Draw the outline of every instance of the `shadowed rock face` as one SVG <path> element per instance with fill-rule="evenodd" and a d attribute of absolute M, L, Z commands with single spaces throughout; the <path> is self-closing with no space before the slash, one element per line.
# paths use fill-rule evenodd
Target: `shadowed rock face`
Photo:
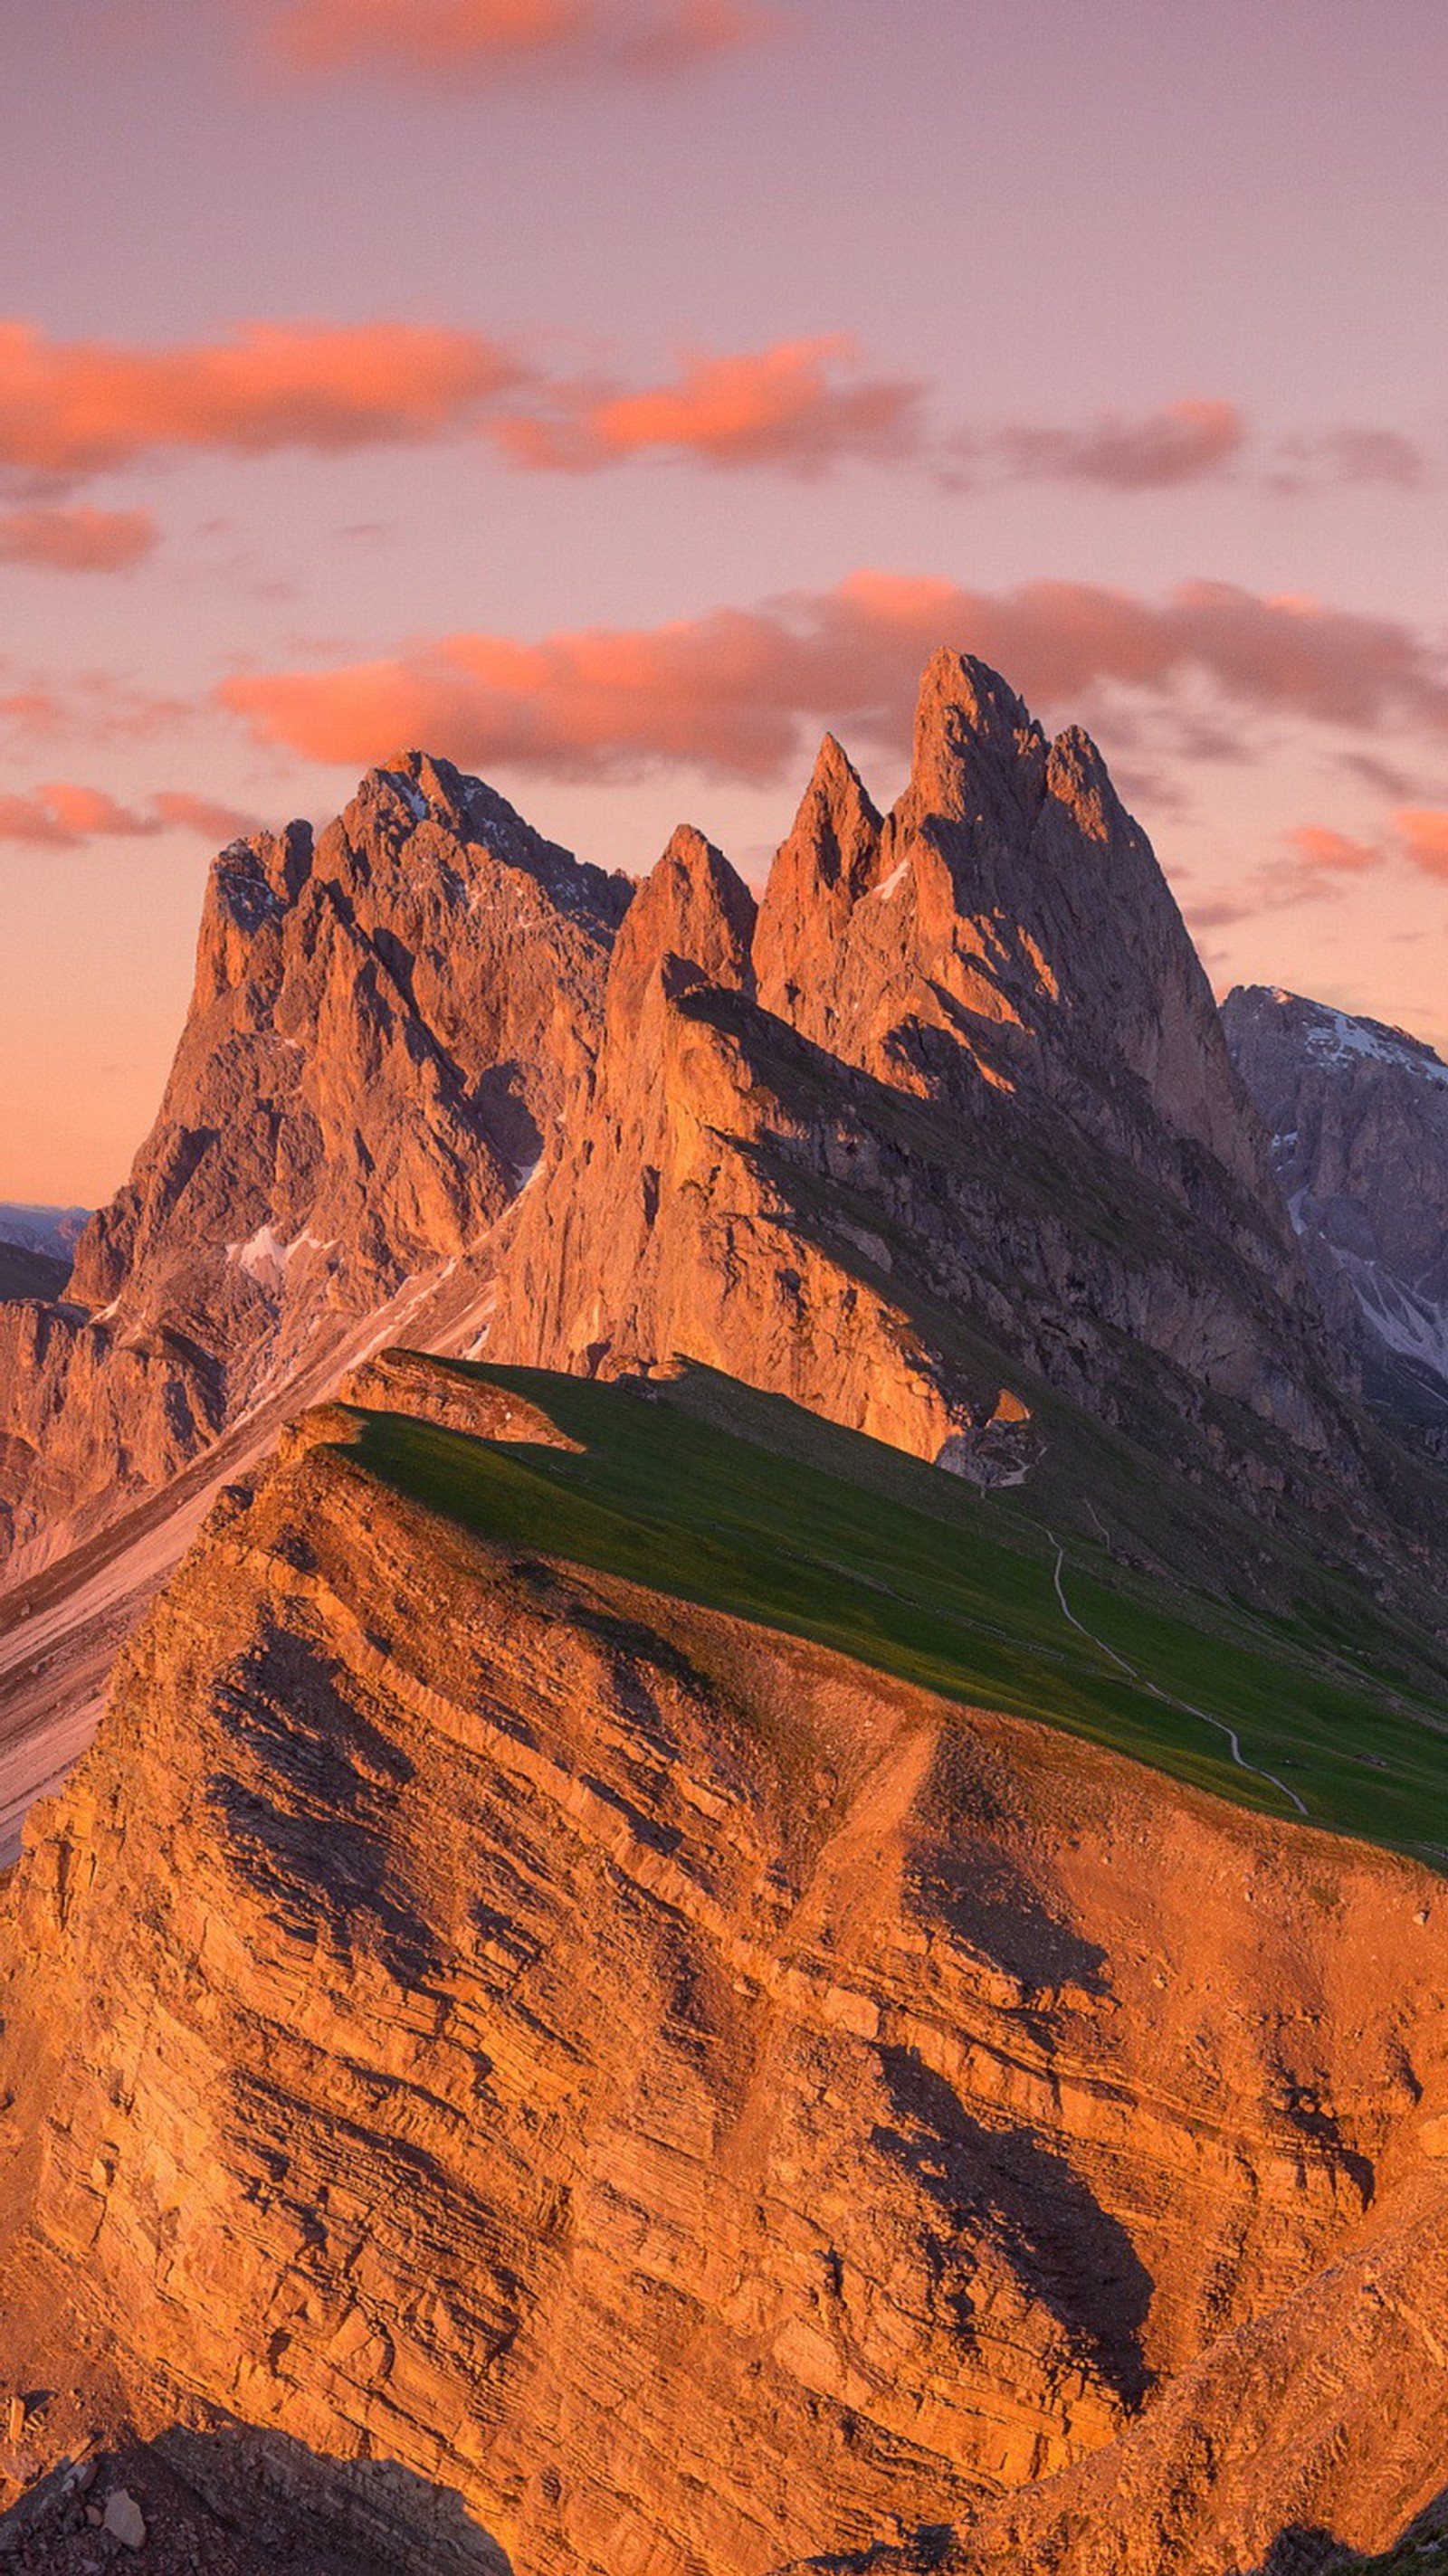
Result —
<path fill-rule="evenodd" d="M 110 2366 L 143 2429 L 220 2415 L 336 2463 L 375 2463 L 399 2566 L 513 2566 L 531 2576 L 766 2576 L 798 2561 L 872 2565 L 907 2533 L 962 2565 L 1153 2576 L 1257 2566 L 1290 2523 L 1371 2545 L 1390 2537 L 1444 2477 L 1440 2354 L 1448 2339 L 1442 1887 L 1407 1862 L 1260 1821 L 1028 1723 L 960 1710 L 825 1652 L 615 1581 L 466 1539 L 366 1473 L 338 1407 L 302 1424 L 270 1478 L 231 1492 L 123 1661 L 108 1723 L 60 1802 L 36 1811 L 4 1930 L 5 2380 L 21 2386 L 60 2333 L 70 2375 Z M 373 1400 L 428 1411 L 428 1371 L 413 1360 L 377 1372 Z M 502 1420 L 490 1389 L 478 1428 L 536 1438 L 547 1422 Z"/>
<path fill-rule="evenodd" d="M 191 1008 L 157 1123 L 125 1187 L 82 1233 L 64 1306 L 0 1309 L 0 1552 L 69 1517 L 74 1533 L 170 1475 L 240 1412 L 357 1319 L 464 1258 L 486 1233 L 539 1155 L 596 1041 L 604 964 L 628 889 L 542 840 L 492 790 L 412 752 L 365 779 L 356 798 L 315 844 L 306 824 L 232 845 L 216 860 L 207 896 Z"/>
<path fill-rule="evenodd" d="M 1361 1354 L 1367 1386 L 1406 1423 L 1424 1430 L 1440 1455 L 1448 1443 L 1448 1068 L 1428 1046 L 1404 1033 L 1279 990 L 1239 986 L 1221 1007 L 1228 1048 L 1272 1135 L 1273 1167 L 1326 1302 Z"/>
<path fill-rule="evenodd" d="M 69 1276 L 70 1262 L 28 1246 L 15 1244 L 0 1238 L 0 1302 L 21 1299 L 40 1301 L 57 1298 L 63 1294 Z"/>

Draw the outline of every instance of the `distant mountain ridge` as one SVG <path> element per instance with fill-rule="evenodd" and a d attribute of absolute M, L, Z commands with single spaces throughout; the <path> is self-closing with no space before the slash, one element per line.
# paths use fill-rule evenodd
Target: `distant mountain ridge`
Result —
<path fill-rule="evenodd" d="M 76 1242 L 93 1212 L 87 1208 L 0 1202 L 0 1242 L 70 1263 Z"/>
<path fill-rule="evenodd" d="M 1368 1389 L 1442 1450 L 1448 1449 L 1448 1067 L 1430 1046 L 1406 1032 L 1275 988 L 1237 987 L 1221 1006 L 1227 1045 L 1271 1132 L 1273 1168 L 1327 1304 L 1362 1356 Z"/>
<path fill-rule="evenodd" d="M 83 1209 L 0 1202 L 0 1303 L 17 1300 L 55 1300 L 63 1295 L 69 1278 L 75 1243 L 91 1212 Z"/>

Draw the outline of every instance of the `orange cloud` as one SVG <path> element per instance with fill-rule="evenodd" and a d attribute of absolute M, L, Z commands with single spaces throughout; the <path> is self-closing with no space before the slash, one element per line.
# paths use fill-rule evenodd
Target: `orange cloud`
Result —
<path fill-rule="evenodd" d="M 529 467 L 586 472 L 650 450 L 686 454 L 714 466 L 771 466 L 811 475 L 850 455 L 896 460 L 920 452 L 923 385 L 903 380 L 834 381 L 833 371 L 852 354 L 849 340 L 836 335 L 777 344 L 762 351 L 722 357 L 695 356 L 671 386 L 591 395 L 587 389 L 560 389 L 552 407 L 537 414 L 500 416 L 492 432 L 517 462 Z"/>
<path fill-rule="evenodd" d="M 173 827 L 194 830 L 219 843 L 258 828 L 252 816 L 187 791 L 159 791 L 141 808 L 122 805 L 105 791 L 80 783 L 52 780 L 25 794 L 0 794 L 0 840 L 37 847 L 73 848 L 94 839 L 113 837 L 153 837 Z"/>
<path fill-rule="evenodd" d="M 1200 937 L 1262 914 L 1339 897 L 1344 889 L 1339 879 L 1380 867 L 1387 854 L 1380 845 L 1359 842 L 1328 827 L 1306 823 L 1281 835 L 1293 858 L 1288 868 L 1276 863 L 1263 864 L 1245 878 L 1198 897 L 1188 890 L 1182 897 L 1184 911 L 1195 936 Z"/>
<path fill-rule="evenodd" d="M 1108 417 L 1083 427 L 1029 426 L 941 434 L 925 422 L 927 387 L 918 380 L 861 373 L 849 338 L 836 334 L 783 341 L 756 351 L 690 354 L 673 381 L 639 388 L 552 375 L 519 347 L 464 329 L 386 320 L 354 325 L 250 321 L 225 340 L 168 346 L 53 341 L 29 321 L 0 318 L 0 469 L 54 486 L 170 449 L 207 449 L 251 456 L 298 448 L 328 455 L 383 445 L 483 435 L 521 467 L 591 473 L 647 453 L 687 457 L 706 465 L 816 474 L 847 458 L 917 465 L 952 490 L 983 480 L 1077 480 L 1125 493 L 1170 488 L 1224 473 L 1249 445 L 1248 423 L 1232 403 L 1187 399 L 1135 420 Z M 145 514 L 34 508 L 0 519 L 0 556 L 70 569 L 115 570 L 140 559 L 156 535 Z M 1406 445 L 1394 432 L 1361 430 L 1298 443 L 1296 465 L 1266 473 L 1269 488 L 1297 492 L 1312 478 L 1302 460 L 1317 456 L 1316 479 L 1388 472 Z M 555 0 L 525 0 L 533 13 Z"/>
<path fill-rule="evenodd" d="M 137 836 L 154 834 L 163 827 L 157 818 L 122 806 L 102 790 L 66 782 L 51 782 L 37 788 L 31 795 L 0 795 L 0 838 L 38 846 L 71 847 L 99 835 Z"/>
<path fill-rule="evenodd" d="M 1081 428 L 1051 428 L 1015 425 L 995 434 L 988 444 L 1017 479 L 1069 479 L 1130 491 L 1171 487 L 1219 474 L 1240 455 L 1247 443 L 1248 425 L 1242 412 L 1229 401 L 1186 398 L 1133 421 L 1109 415 Z"/>
<path fill-rule="evenodd" d="M 1360 842 L 1328 827 L 1308 824 L 1293 828 L 1284 836 L 1294 854 L 1299 869 L 1310 877 L 1366 872 L 1382 864 L 1384 853 L 1379 845 Z"/>
<path fill-rule="evenodd" d="M 532 67 L 653 77 L 682 72 L 755 41 L 771 21 L 769 12 L 739 0 L 288 0 L 266 12 L 267 41 L 274 56 L 294 72 L 313 77 L 368 70 L 442 82 Z"/>
<path fill-rule="evenodd" d="M 0 560 L 74 572 L 114 572 L 128 570 L 153 550 L 159 538 L 155 522 L 148 510 L 111 511 L 81 506 L 65 508 L 37 507 L 0 514 Z"/>
<path fill-rule="evenodd" d="M 363 765 L 408 740 L 474 764 L 503 764 L 561 776 L 617 776 L 678 762 L 763 781 L 788 774 L 806 726 L 851 724 L 865 740 L 898 747 L 907 742 L 919 669 L 933 646 L 947 641 L 996 663 L 1037 706 L 1067 708 L 1100 681 L 1153 688 L 1202 677 L 1239 705 L 1363 729 L 1399 717 L 1448 730 L 1448 668 L 1410 627 L 1311 603 L 1263 598 L 1225 584 L 1188 583 L 1161 604 L 1087 584 L 1040 582 L 1003 595 L 967 590 L 945 580 L 862 571 L 827 593 L 803 594 L 642 631 L 603 629 L 559 633 L 532 644 L 480 633 L 452 634 L 388 659 L 318 670 L 236 675 L 218 693 L 264 743 L 281 742 L 318 761 Z"/>
<path fill-rule="evenodd" d="M 30 686 L 0 696 L 0 718 L 20 732 L 38 734 L 54 733 L 62 730 L 65 720 L 65 708 L 59 693 L 47 686 Z"/>
<path fill-rule="evenodd" d="M 1400 838 L 1404 854 L 1412 864 L 1430 875 L 1448 877 L 1448 809 L 1400 808 L 1393 816 L 1393 824 Z"/>
<path fill-rule="evenodd" d="M 253 455 L 293 446 L 335 453 L 385 441 L 431 439 L 467 424 L 487 401 L 524 378 L 518 360 L 501 346 L 467 331 L 392 322 L 350 326 L 252 323 L 232 341 L 167 348 L 134 348 L 98 342 L 53 343 L 27 322 L 0 321 L 0 464 L 40 474 L 67 476 L 115 467 L 147 451 L 170 447 L 213 447 Z"/>

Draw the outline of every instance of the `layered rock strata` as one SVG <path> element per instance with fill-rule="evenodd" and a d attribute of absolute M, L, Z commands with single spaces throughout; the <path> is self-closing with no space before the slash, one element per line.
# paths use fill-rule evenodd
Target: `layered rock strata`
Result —
<path fill-rule="evenodd" d="M 1446 2475 L 1448 2042 L 1441 1997 L 1444 1890 L 1407 1862 L 1252 1818 L 1029 1723 L 961 1710 L 814 1648 L 613 1580 L 474 1540 L 380 1485 L 347 1442 L 359 1416 L 335 1406 L 302 1422 L 275 1474 L 232 1490 L 122 1663 L 107 1725 L 60 1803 L 36 1811 L 4 1932 L 6 2370 L 15 2385 L 68 2318 L 76 2372 L 109 2367 L 146 2427 L 225 2420 L 373 2475 L 395 2514 L 397 2567 L 524 2576 L 767 2576 L 790 2564 L 943 2564 L 1151 2576 L 1261 2567 L 1292 2525 L 1368 2547 L 1391 2539 Z M 407 1362 L 372 1382 L 389 1409 L 428 1409 L 427 1371 Z"/>

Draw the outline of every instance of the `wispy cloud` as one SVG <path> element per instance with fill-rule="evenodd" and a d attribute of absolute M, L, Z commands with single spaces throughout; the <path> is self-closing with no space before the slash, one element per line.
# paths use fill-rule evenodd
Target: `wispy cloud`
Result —
<path fill-rule="evenodd" d="M 922 411 L 926 389 L 921 381 L 865 376 L 853 370 L 854 349 L 847 337 L 833 335 L 784 343 L 738 356 L 686 358 L 674 380 L 635 391 L 559 384 L 542 405 L 500 413 L 492 432 L 517 463 L 528 468 L 588 472 L 649 452 L 685 456 L 715 467 L 766 467 L 812 476 L 853 456 L 891 462 L 919 458 L 925 451 Z"/>
<path fill-rule="evenodd" d="M 1311 436 L 1290 436 L 1279 441 L 1266 460 L 1266 480 L 1285 493 L 1335 486 L 1374 485 L 1415 491 L 1432 481 L 1432 465 L 1421 447 L 1396 430 L 1366 426 L 1343 426 Z"/>
<path fill-rule="evenodd" d="M 220 845 L 236 838 L 252 834 L 262 827 L 254 814 L 196 792 L 183 790 L 159 790 L 149 800 L 150 809 L 162 827 L 193 831 Z"/>
<path fill-rule="evenodd" d="M 131 569 L 153 551 L 160 537 L 153 515 L 147 510 L 111 511 L 81 505 L 70 507 L 31 507 L 0 514 L 0 561 L 69 572 L 114 573 Z"/>
<path fill-rule="evenodd" d="M 272 58 L 295 76 L 329 78 L 361 72 L 456 88 L 458 81 L 488 83 L 519 71 L 656 80 L 680 75 L 757 43 L 776 23 L 774 11 L 746 0 L 270 0 L 245 0 Z"/>
<path fill-rule="evenodd" d="M 1310 823 L 1291 828 L 1284 836 L 1298 878 L 1310 885 L 1326 880 L 1360 875 L 1381 865 L 1385 853 L 1380 844 L 1360 841 L 1332 828 Z"/>
<path fill-rule="evenodd" d="M 485 633 L 456 633 L 374 662 L 234 676 L 218 696 L 258 737 L 323 761 L 363 764 L 405 739 L 461 758 L 560 776 L 623 776 L 682 762 L 761 781 L 787 775 L 808 726 L 852 724 L 866 741 L 899 749 L 907 742 L 918 672 L 933 646 L 948 641 L 999 665 L 1036 705 L 1062 709 L 1100 683 L 1157 690 L 1200 679 L 1240 708 L 1366 731 L 1394 721 L 1448 730 L 1448 663 L 1410 626 L 1302 600 L 1265 598 L 1228 584 L 1192 582 L 1160 602 L 1092 585 L 1041 581 L 1007 593 L 976 592 L 939 579 L 862 571 L 838 586 L 653 628 L 565 631 L 532 643 Z"/>
<path fill-rule="evenodd" d="M 1360 875 L 1400 861 L 1434 878 L 1448 879 L 1448 809 L 1399 806 L 1391 813 L 1384 834 L 1375 842 L 1361 842 L 1318 824 L 1302 825 L 1286 835 L 1298 873 L 1305 882 Z"/>
<path fill-rule="evenodd" d="M 526 372 L 510 349 L 467 331 L 396 322 L 355 325 L 249 323 L 232 340 L 166 347 L 52 340 L 30 323 L 0 321 L 0 464 L 33 475 L 75 479 L 166 449 L 207 448 L 254 455 L 297 447 L 329 453 L 435 438 L 459 430 Z"/>
<path fill-rule="evenodd" d="M 741 352 L 690 351 L 654 382 L 571 374 L 544 363 L 531 346 L 461 328 L 385 320 L 355 325 L 249 320 L 223 338 L 171 345 L 54 340 L 30 321 L 0 319 L 0 468 L 35 485 L 37 503 L 54 502 L 55 488 L 180 449 L 258 456 L 290 449 L 329 455 L 409 444 L 484 439 L 522 470 L 597 473 L 651 456 L 707 467 L 815 476 L 857 459 L 925 474 L 949 491 L 1072 482 L 1126 498 L 1232 479 L 1286 495 L 1372 479 L 1407 490 L 1431 479 L 1428 460 L 1395 430 L 1342 430 L 1289 442 L 1263 442 L 1234 403 L 1193 396 L 1138 415 L 1111 414 L 1078 423 L 941 426 L 924 379 L 872 370 L 847 335 L 823 334 Z M 151 535 L 140 512 L 68 513 L 40 506 L 9 514 L 14 545 L 64 568 L 117 568 L 128 547 L 137 560 Z"/>
<path fill-rule="evenodd" d="M 965 480 L 983 477 L 1029 481 L 1076 481 L 1127 493 L 1158 490 L 1218 477 L 1241 458 L 1249 444 L 1250 426 L 1242 410 L 1228 401 L 1187 398 L 1135 417 L 1107 414 L 1078 427 L 1015 423 L 993 430 L 963 431 L 953 444 L 958 469 Z"/>
<path fill-rule="evenodd" d="M 1436 878 L 1448 878 L 1448 809 L 1399 808 L 1392 818 L 1401 849 L 1412 865 Z"/>
<path fill-rule="evenodd" d="M 62 683 L 0 662 L 0 723 L 16 742 L 61 742 L 71 738 L 98 741 L 135 741 L 172 736 L 197 722 L 198 708 L 196 699 L 144 690 L 108 671 L 93 669 L 73 673 Z"/>
<path fill-rule="evenodd" d="M 1286 859 L 1262 865 L 1236 884 L 1217 888 L 1198 899 L 1188 895 L 1183 905 L 1194 932 L 1202 933 L 1292 906 L 1340 898 L 1351 882 L 1403 863 L 1439 880 L 1448 880 L 1448 809 L 1399 807 L 1391 814 L 1379 839 L 1367 841 L 1313 821 L 1292 827 L 1281 836 Z"/>
<path fill-rule="evenodd" d="M 25 794 L 0 793 L 0 840 L 37 848 L 72 849 L 101 838 L 151 838 L 173 829 L 187 829 L 219 843 L 258 828 L 255 818 L 219 802 L 185 791 L 160 790 L 139 806 L 124 805 L 103 790 L 76 782 L 50 781 Z"/>

